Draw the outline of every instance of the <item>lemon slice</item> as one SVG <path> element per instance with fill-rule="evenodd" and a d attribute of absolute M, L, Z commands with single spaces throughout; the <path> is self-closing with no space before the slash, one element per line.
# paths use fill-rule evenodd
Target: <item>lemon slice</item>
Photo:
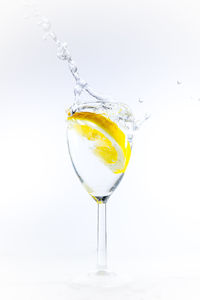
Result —
<path fill-rule="evenodd" d="M 109 167 L 112 172 L 116 174 L 124 173 L 128 164 L 130 158 L 131 150 L 131 146 L 124 133 L 115 123 L 108 118 L 100 114 L 89 112 L 77 112 L 68 117 L 68 121 L 70 121 L 72 128 L 76 130 L 76 132 L 89 141 L 93 141 L 93 146 L 92 150 L 95 155 L 108 167 Z"/>

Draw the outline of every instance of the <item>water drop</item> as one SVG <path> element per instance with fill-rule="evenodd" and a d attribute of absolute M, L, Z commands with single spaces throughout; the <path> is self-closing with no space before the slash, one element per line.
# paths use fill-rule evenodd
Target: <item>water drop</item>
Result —
<path fill-rule="evenodd" d="M 82 91 L 82 87 L 81 86 L 77 84 L 74 89 L 74 92 L 75 96 L 78 95 L 80 95 Z"/>
<path fill-rule="evenodd" d="M 143 99 L 139 98 L 138 101 L 139 103 L 143 103 L 145 101 Z"/>
<path fill-rule="evenodd" d="M 177 80 L 177 85 L 181 85 L 183 83 L 181 81 Z"/>
<path fill-rule="evenodd" d="M 61 46 L 61 41 L 57 39 L 56 44 L 58 48 Z"/>
<path fill-rule="evenodd" d="M 72 72 L 72 73 L 76 73 L 77 71 L 77 66 L 76 66 L 74 61 L 72 60 L 70 63 L 70 68 Z"/>
<path fill-rule="evenodd" d="M 148 120 L 151 116 L 150 114 L 146 113 L 144 117 L 144 120 Z"/>
<path fill-rule="evenodd" d="M 57 38 L 56 34 L 54 32 L 50 32 L 49 35 L 56 43 L 58 39 Z"/>
<path fill-rule="evenodd" d="M 42 24 L 41 24 L 44 30 L 45 31 L 49 31 L 51 27 L 51 25 L 49 21 L 45 19 L 45 20 L 42 21 Z"/>
<path fill-rule="evenodd" d="M 66 60 L 70 61 L 70 56 L 69 52 L 67 48 L 67 44 L 65 43 L 60 43 L 58 40 L 59 45 L 58 46 L 57 53 L 57 57 L 62 60 Z"/>
<path fill-rule="evenodd" d="M 81 79 L 78 81 L 78 85 L 82 88 L 85 88 L 87 84 L 87 82 L 85 80 Z"/>

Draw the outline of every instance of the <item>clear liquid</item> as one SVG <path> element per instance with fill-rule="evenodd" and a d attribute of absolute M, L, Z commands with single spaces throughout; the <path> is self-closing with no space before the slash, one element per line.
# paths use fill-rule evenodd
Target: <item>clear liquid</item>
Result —
<path fill-rule="evenodd" d="M 70 122 L 68 122 L 68 128 L 67 132 L 68 142 L 69 151 L 73 166 L 78 177 L 85 188 L 92 197 L 98 202 L 106 202 L 118 185 L 123 177 L 124 173 L 116 174 L 96 156 L 93 154 L 92 149 L 91 141 L 90 141 L 77 133 L 73 126 L 70 126 Z M 121 105 L 123 104 L 110 103 L 96 102 L 94 103 L 82 103 L 76 106 L 76 111 L 86 111 L 98 113 L 106 113 L 108 117 L 118 125 L 123 131 L 126 135 L 130 143 L 132 143 L 133 122 L 132 115 L 126 106 Z"/>

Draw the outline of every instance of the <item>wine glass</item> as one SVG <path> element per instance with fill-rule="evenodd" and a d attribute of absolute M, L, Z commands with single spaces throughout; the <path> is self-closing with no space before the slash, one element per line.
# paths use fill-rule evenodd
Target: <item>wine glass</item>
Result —
<path fill-rule="evenodd" d="M 97 203 L 97 270 L 94 275 L 104 275 L 106 276 L 112 273 L 108 271 L 107 256 L 107 235 L 106 212 L 108 200 L 120 182 L 126 170 L 130 158 L 132 145 L 134 122 L 133 116 L 129 107 L 124 104 L 105 101 L 86 101 L 73 104 L 67 111 L 67 134 L 68 148 L 73 167 L 78 177 L 85 188 L 90 195 Z"/>

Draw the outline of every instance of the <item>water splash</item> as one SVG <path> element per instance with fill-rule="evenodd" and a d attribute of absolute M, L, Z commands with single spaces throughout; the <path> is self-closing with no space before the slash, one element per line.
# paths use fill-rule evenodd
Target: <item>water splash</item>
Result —
<path fill-rule="evenodd" d="M 56 47 L 56 53 L 58 58 L 63 61 L 67 61 L 69 69 L 75 80 L 74 92 L 75 98 L 75 105 L 81 102 L 80 97 L 84 91 L 88 93 L 91 96 L 97 101 L 106 102 L 112 102 L 112 98 L 106 95 L 102 95 L 94 90 L 88 83 L 88 82 L 81 77 L 76 63 L 73 59 L 71 54 L 67 43 L 60 40 L 57 35 L 53 30 L 51 22 L 46 17 L 42 15 L 39 9 L 34 1 L 27 0 L 24 4 L 29 11 L 29 14 L 25 18 L 34 18 L 39 27 L 42 29 L 43 35 L 43 39 L 45 40 L 49 39 L 53 41 Z M 135 130 L 139 129 L 144 122 L 150 118 L 150 114 L 145 114 L 144 118 L 135 122 Z M 139 97 L 138 101 L 140 104 L 145 101 Z"/>
<path fill-rule="evenodd" d="M 98 100 L 106 101 L 110 97 L 102 95 L 101 95 L 88 85 L 88 83 L 80 76 L 76 62 L 73 59 L 69 50 L 67 43 L 60 40 L 52 28 L 52 25 L 48 19 L 40 13 L 39 9 L 33 1 L 28 1 L 24 4 L 29 10 L 29 18 L 33 18 L 35 19 L 37 24 L 39 25 L 43 32 L 43 39 L 45 40 L 50 39 L 55 43 L 57 56 L 60 60 L 67 61 L 70 70 L 75 80 L 75 85 L 74 90 L 75 100 L 78 101 L 80 96 L 83 91 L 84 90 L 93 97 L 97 99 Z"/>

